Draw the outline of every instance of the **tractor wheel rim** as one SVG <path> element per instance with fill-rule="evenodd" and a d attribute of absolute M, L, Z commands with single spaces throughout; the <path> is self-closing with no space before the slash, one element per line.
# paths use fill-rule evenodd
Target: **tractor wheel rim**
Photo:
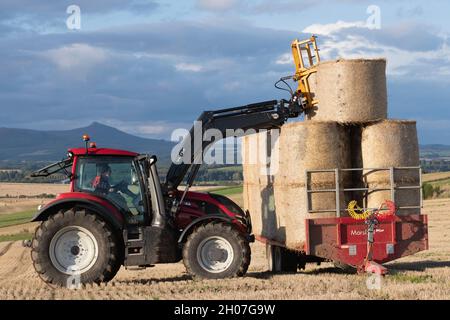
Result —
<path fill-rule="evenodd" d="M 93 234 L 88 230 L 79 226 L 69 226 L 61 229 L 54 235 L 50 243 L 49 252 L 50 259 L 54 267 L 61 272 L 68 275 L 72 275 L 81 274 L 91 269 L 97 260 L 98 256 L 98 244 Z"/>
<path fill-rule="evenodd" d="M 234 258 L 234 254 L 232 246 L 230 242 L 224 238 L 219 236 L 211 236 L 201 241 L 198 247 L 197 252 L 197 259 L 201 267 L 205 270 L 212 273 L 220 273 L 227 270 L 232 263 Z"/>

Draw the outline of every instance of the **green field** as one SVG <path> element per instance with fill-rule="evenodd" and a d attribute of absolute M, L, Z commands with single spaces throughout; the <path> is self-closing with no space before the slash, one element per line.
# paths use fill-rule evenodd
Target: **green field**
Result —
<path fill-rule="evenodd" d="M 243 187 L 241 186 L 232 186 L 234 187 L 229 187 L 217 189 L 214 189 L 210 191 L 212 193 L 221 195 L 226 196 L 228 196 L 242 193 L 243 191 Z"/>
<path fill-rule="evenodd" d="M 424 199 L 441 198 L 450 198 L 450 172 L 440 172 L 436 173 L 429 173 L 422 176 L 424 182 L 423 185 L 423 193 Z"/>
<path fill-rule="evenodd" d="M 21 233 L 9 235 L 0 235 L 0 242 L 13 241 L 29 240 L 32 239 L 33 234 L 26 232 L 25 233 Z"/>
<path fill-rule="evenodd" d="M 36 212 L 35 210 L 26 210 L 28 211 L 24 211 L 11 214 L 4 214 L 0 215 L 0 228 L 22 224 L 30 222 L 30 221 Z"/>

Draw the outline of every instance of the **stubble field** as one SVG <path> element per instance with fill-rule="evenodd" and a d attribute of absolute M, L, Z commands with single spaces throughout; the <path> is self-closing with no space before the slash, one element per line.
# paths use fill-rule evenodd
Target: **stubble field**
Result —
<path fill-rule="evenodd" d="M 311 264 L 304 270 L 294 274 L 272 274 L 267 271 L 265 259 L 265 247 L 259 243 L 252 244 L 252 263 L 246 277 L 233 279 L 193 281 L 186 273 L 183 263 L 160 265 L 144 270 L 135 271 L 122 268 L 114 280 L 107 284 L 88 286 L 82 290 L 55 289 L 44 284 L 35 273 L 31 263 L 30 250 L 22 246 L 20 241 L 0 243 L 0 299 L 450 299 L 450 199 L 425 200 L 424 213 L 429 214 L 429 232 L 430 250 L 389 263 L 390 274 L 383 278 L 380 289 L 368 289 L 366 283 L 368 276 L 341 273 L 330 263 L 324 263 L 319 266 Z M 232 195 L 233 199 L 240 202 L 240 195 Z M 12 228 L 24 228 L 23 224 Z"/>

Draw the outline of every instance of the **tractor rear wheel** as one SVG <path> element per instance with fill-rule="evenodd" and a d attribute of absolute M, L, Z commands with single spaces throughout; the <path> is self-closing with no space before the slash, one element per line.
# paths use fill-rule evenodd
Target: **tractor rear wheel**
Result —
<path fill-rule="evenodd" d="M 189 237 L 183 248 L 183 261 L 187 270 L 194 278 L 215 279 L 227 278 L 245 275 L 251 260 L 251 254 L 248 241 L 235 229 L 229 224 L 218 222 L 211 222 L 197 228 Z"/>
<path fill-rule="evenodd" d="M 283 247 L 274 245 L 266 244 L 266 255 L 268 267 L 269 271 L 274 273 L 279 272 L 296 272 L 298 267 L 298 258 L 295 252 L 293 252 Z"/>
<path fill-rule="evenodd" d="M 107 282 L 113 278 L 120 268 L 122 261 L 121 247 L 117 237 L 111 228 L 103 220 L 93 213 L 85 210 L 75 211 L 74 208 L 67 211 L 58 213 L 50 217 L 37 228 L 32 244 L 32 258 L 34 267 L 38 274 L 46 283 L 54 285 L 73 288 L 83 284 Z"/>

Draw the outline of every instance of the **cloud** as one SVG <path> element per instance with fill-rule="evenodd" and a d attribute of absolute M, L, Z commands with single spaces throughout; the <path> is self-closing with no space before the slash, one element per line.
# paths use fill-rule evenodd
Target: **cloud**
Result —
<path fill-rule="evenodd" d="M 157 120 L 137 121 L 123 121 L 115 119 L 103 119 L 101 123 L 111 126 L 128 133 L 138 136 L 149 138 L 160 138 L 169 139 L 174 131 L 180 129 L 189 130 L 193 124 L 193 122 L 186 122 L 164 121 Z"/>
<path fill-rule="evenodd" d="M 348 22 L 342 21 L 340 20 L 334 23 L 324 24 L 314 24 L 307 27 L 301 32 L 306 33 L 329 36 L 342 31 L 346 29 L 355 28 L 361 28 L 368 29 L 366 23 L 362 21 Z"/>
<path fill-rule="evenodd" d="M 350 22 L 339 21 L 335 23 L 327 24 L 315 24 L 307 27 L 302 31 L 319 34 L 319 43 L 322 59 L 349 58 L 372 58 L 387 57 L 388 74 L 392 76 L 405 77 L 418 76 L 424 79 L 435 80 L 439 77 L 447 81 L 450 61 L 449 55 L 450 53 L 446 41 L 447 34 L 440 33 L 435 28 L 417 23 L 407 22 L 384 26 L 379 29 L 371 30 L 361 21 Z M 434 70 L 431 72 L 424 72 L 424 70 Z"/>
<path fill-rule="evenodd" d="M 70 16 L 66 11 L 70 5 L 76 5 L 80 7 L 82 21 L 88 18 L 92 21 L 97 17 L 105 16 L 111 13 L 129 13 L 135 15 L 142 15 L 155 12 L 159 7 L 158 2 L 151 0 L 98 0 L 94 1 L 88 0 L 60 0 L 56 1 L 46 0 L 2 0 L 0 3 L 0 33 L 34 33 L 67 32 L 65 21 Z"/>
<path fill-rule="evenodd" d="M 152 11 L 159 7 L 157 2 L 150 0 L 98 0 L 94 1 L 88 0 L 60 0 L 56 2 L 55 1 L 43 0 L 38 1 L 32 0 L 2 0 L 0 3 L 0 18 L 10 18 L 14 16 L 25 15 L 31 15 L 42 18 L 55 17 L 58 15 L 62 18 L 66 17 L 66 11 L 67 7 L 74 4 L 79 6 L 82 12 L 87 14 L 102 13 L 102 14 L 117 10 L 124 11 L 143 11 L 141 10 Z"/>
<path fill-rule="evenodd" d="M 197 8 L 202 9 L 200 10 L 219 12 L 227 11 L 232 9 L 235 8 L 239 1 L 235 0 L 197 0 L 196 4 Z"/>
<path fill-rule="evenodd" d="M 13 33 L 0 38 L 0 103 L 2 110 L 0 126 L 42 128 L 79 127 L 95 121 L 110 124 L 131 133 L 148 137 L 169 137 L 173 128 L 182 127 L 188 128 L 202 111 L 236 106 L 264 100 L 286 98 L 286 94 L 273 88 L 273 83 L 284 75 L 292 74 L 294 70 L 289 43 L 296 38 L 302 39 L 311 36 L 294 31 L 258 27 L 224 14 L 205 21 L 191 21 L 179 19 L 132 25 L 129 20 L 115 27 L 87 31 L 38 34 L 33 32 Z M 388 60 L 389 98 L 391 116 L 419 118 L 424 112 L 424 106 L 431 110 L 430 121 L 438 118 L 450 119 L 445 103 L 450 97 L 446 94 L 450 70 L 450 56 L 444 33 L 439 30 L 426 28 L 422 24 L 404 23 L 382 26 L 382 30 L 370 30 L 355 22 L 338 21 L 334 24 L 316 24 L 303 29 L 309 32 L 313 30 L 321 32 L 318 39 L 322 59 L 387 56 Z M 430 129 L 423 127 L 423 136 L 431 137 Z"/>
<path fill-rule="evenodd" d="M 347 4 L 356 3 L 358 4 L 365 3 L 369 4 L 373 1 L 367 0 L 276 0 L 278 1 L 270 0 L 196 0 L 196 8 L 201 10 L 208 11 L 220 14 L 226 12 L 230 12 L 242 14 L 243 13 L 254 16 L 257 15 L 265 15 L 288 14 L 294 12 L 298 13 L 301 12 L 305 12 L 315 7 L 330 4 Z"/>
<path fill-rule="evenodd" d="M 47 58 L 56 65 L 63 71 L 78 72 L 85 73 L 99 64 L 104 62 L 108 59 L 108 54 L 106 50 L 83 43 L 75 43 L 70 45 L 61 47 L 56 49 L 52 49 L 45 51 L 42 55 Z"/>
<path fill-rule="evenodd" d="M 136 125 L 134 132 L 152 136 L 168 135 L 161 131 L 172 123 L 191 123 L 204 110 L 222 108 L 287 96 L 273 88 L 273 84 L 280 76 L 291 72 L 292 67 L 273 63 L 289 46 L 290 40 L 299 34 L 235 24 L 230 26 L 215 22 L 209 23 L 171 21 L 80 33 L 31 35 L 21 34 L 17 38 L 0 38 L 0 103 L 2 110 L 0 125 L 35 128 L 39 129 L 45 121 L 45 128 L 61 125 L 73 127 L 97 121 L 114 120 L 122 126 L 129 122 Z"/>
<path fill-rule="evenodd" d="M 248 9 L 249 12 L 253 12 L 259 14 L 271 14 L 291 12 L 302 12 L 307 10 L 314 6 L 318 5 L 324 1 L 316 0 L 285 0 L 277 1 L 269 0 L 265 0 L 256 4 L 250 5 Z"/>
<path fill-rule="evenodd" d="M 421 5 L 417 5 L 412 7 L 402 6 L 397 9 L 396 15 L 401 18 L 409 18 L 413 17 L 422 16 L 424 13 L 423 7 Z"/>
<path fill-rule="evenodd" d="M 293 64 L 294 62 L 293 57 L 291 53 L 285 53 L 281 55 L 276 59 L 275 63 L 280 65 Z"/>
<path fill-rule="evenodd" d="M 200 72 L 204 69 L 203 68 L 202 66 L 198 64 L 186 63 L 179 63 L 175 65 L 176 70 L 180 71 L 195 72 Z"/>

